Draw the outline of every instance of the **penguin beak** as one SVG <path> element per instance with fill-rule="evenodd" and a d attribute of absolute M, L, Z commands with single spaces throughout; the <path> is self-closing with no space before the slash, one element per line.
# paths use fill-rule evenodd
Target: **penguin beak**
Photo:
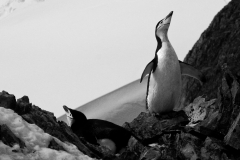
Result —
<path fill-rule="evenodd" d="M 73 117 L 70 110 L 67 106 L 64 105 L 63 107 L 66 113 L 67 117 L 72 118 L 73 118 Z"/>
<path fill-rule="evenodd" d="M 67 116 L 67 120 L 68 126 L 72 127 L 70 126 L 72 125 L 74 121 L 71 113 L 68 107 L 64 105 L 63 107 L 65 111 Z"/>
<path fill-rule="evenodd" d="M 63 107 L 65 111 L 65 112 L 69 112 L 69 111 L 68 107 L 64 105 Z"/>
<path fill-rule="evenodd" d="M 170 25 L 171 20 L 173 13 L 173 11 L 171 11 L 166 17 L 164 20 L 164 25 L 168 25 L 166 24 Z"/>
<path fill-rule="evenodd" d="M 173 13 L 173 11 L 171 11 L 166 17 L 165 19 L 169 19 L 167 18 L 172 17 Z"/>

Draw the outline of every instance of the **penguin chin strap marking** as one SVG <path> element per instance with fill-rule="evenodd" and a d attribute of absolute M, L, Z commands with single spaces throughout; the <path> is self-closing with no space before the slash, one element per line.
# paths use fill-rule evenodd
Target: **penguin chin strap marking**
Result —
<path fill-rule="evenodd" d="M 157 30 L 166 25 L 170 25 L 170 23 L 165 23 L 167 24 L 163 24 L 157 28 Z"/>
<path fill-rule="evenodd" d="M 73 117 L 70 111 L 68 110 L 66 113 L 67 117 L 73 119 Z"/>
<path fill-rule="evenodd" d="M 66 116 L 72 120 L 73 118 L 74 117 L 68 116 Z"/>
<path fill-rule="evenodd" d="M 67 119 L 68 125 L 70 128 L 71 126 L 72 125 L 74 121 L 73 117 L 71 117 L 67 115 Z"/>

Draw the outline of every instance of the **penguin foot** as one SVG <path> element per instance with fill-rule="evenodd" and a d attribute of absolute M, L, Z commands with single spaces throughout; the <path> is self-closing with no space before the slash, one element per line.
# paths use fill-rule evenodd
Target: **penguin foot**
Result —
<path fill-rule="evenodd" d="M 161 115 L 159 113 L 153 112 L 151 112 L 148 108 L 146 112 L 146 113 L 151 116 L 155 116 L 154 117 Z"/>
<path fill-rule="evenodd" d="M 156 117 L 160 117 L 160 115 L 162 114 L 153 112 L 149 114 L 152 114 L 150 115 Z"/>

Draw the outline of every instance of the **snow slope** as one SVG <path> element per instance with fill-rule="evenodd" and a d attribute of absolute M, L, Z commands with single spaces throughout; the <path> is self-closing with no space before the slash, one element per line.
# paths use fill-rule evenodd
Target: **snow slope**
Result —
<path fill-rule="evenodd" d="M 27 160 L 67 160 L 65 159 L 72 160 L 88 160 L 93 159 L 85 155 L 78 150 L 77 147 L 72 144 L 63 143 L 58 139 L 46 133 L 40 128 L 34 124 L 30 124 L 21 118 L 22 117 L 15 113 L 13 110 L 4 108 L 5 107 L 0 107 L 0 125 L 6 124 L 11 131 L 19 138 L 25 143 L 26 147 L 22 150 L 17 144 L 12 147 L 7 146 L 0 140 L 0 160 L 18 160 L 22 159 Z M 58 151 L 48 148 L 47 148 L 51 139 L 54 139 L 58 144 L 64 148 L 68 152 L 62 151 Z"/>
<path fill-rule="evenodd" d="M 77 108 L 76 109 L 82 112 L 90 119 L 101 119 L 105 120 L 110 121 L 116 124 L 121 125 L 125 122 L 129 122 L 133 120 L 139 113 L 147 111 L 146 110 L 146 103 L 145 101 L 147 85 L 147 78 L 143 78 L 145 79 L 140 84 L 140 80 L 136 80 L 116 90 L 98 98 L 88 103 Z M 60 117 L 57 119 L 66 122 L 66 115 L 64 115 Z M 73 106 L 67 106 L 71 108 Z"/>
<path fill-rule="evenodd" d="M 8 16 L 8 15 L 17 10 L 26 8 L 27 7 L 34 3 L 46 1 L 44 0 L 1 0 L 0 3 L 0 19 L 1 19 Z"/>

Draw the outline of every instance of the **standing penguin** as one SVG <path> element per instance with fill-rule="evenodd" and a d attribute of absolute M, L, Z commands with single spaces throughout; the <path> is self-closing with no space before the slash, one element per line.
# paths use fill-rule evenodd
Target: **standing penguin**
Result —
<path fill-rule="evenodd" d="M 204 77 L 201 72 L 187 64 L 179 61 L 177 56 L 169 40 L 167 35 L 173 13 L 174 12 L 170 12 L 166 17 L 157 23 L 155 30 L 155 34 L 157 41 L 157 47 L 154 59 L 150 62 L 148 64 L 142 74 L 140 82 L 142 82 L 142 79 L 149 73 L 148 80 L 148 84 L 147 88 L 146 101 L 147 109 L 152 113 L 156 113 L 156 114 L 169 112 L 179 105 L 179 99 L 180 101 L 182 82 L 181 75 L 186 75 L 190 76 L 199 80 L 201 84 L 204 80 Z"/>
<path fill-rule="evenodd" d="M 124 128 L 113 123 L 104 120 L 96 119 L 87 119 L 85 115 L 82 112 L 68 108 L 67 106 L 63 106 L 67 116 L 68 125 L 69 125 L 74 133 L 79 137 L 81 137 L 93 144 L 98 144 L 102 146 L 104 146 L 108 148 L 113 152 L 111 153 L 119 153 L 122 149 L 128 145 L 128 142 L 131 136 L 134 136 L 138 141 L 139 139 L 130 132 Z"/>

